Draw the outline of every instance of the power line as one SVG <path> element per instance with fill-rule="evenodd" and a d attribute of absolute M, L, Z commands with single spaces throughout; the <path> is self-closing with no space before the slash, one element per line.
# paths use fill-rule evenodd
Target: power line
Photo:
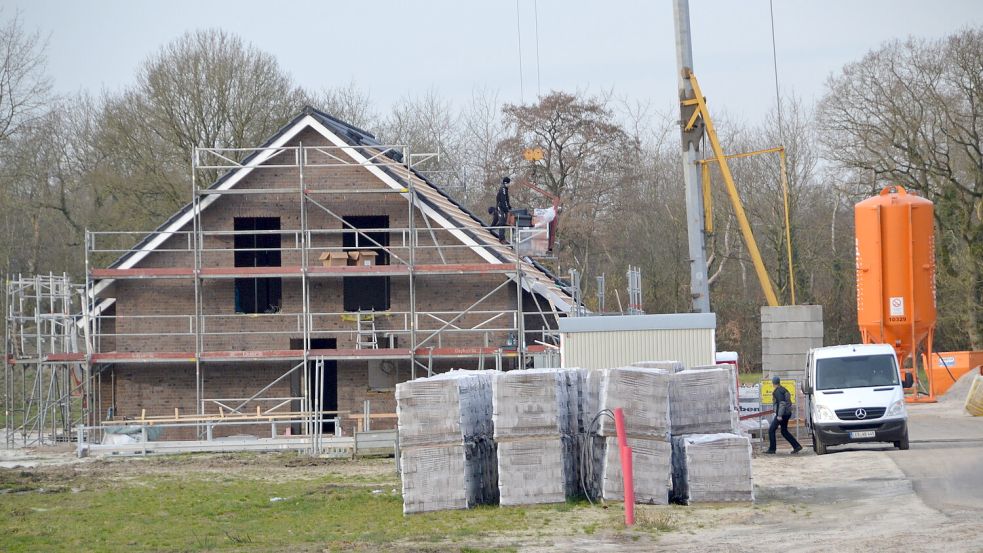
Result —
<path fill-rule="evenodd" d="M 521 24 L 519 0 L 516 0 L 517 32 L 518 51 L 519 61 L 520 91 L 520 103 L 524 103 L 524 88 L 523 79 L 522 56 L 521 33 Z"/>
<path fill-rule="evenodd" d="M 538 96 L 542 97 L 541 85 L 540 62 L 539 36 L 538 23 L 538 0 L 534 0 L 535 26 L 536 56 L 537 80 L 537 92 Z"/>
<path fill-rule="evenodd" d="M 784 146 L 783 135 L 783 128 L 781 102 L 779 88 L 779 81 L 777 63 L 777 52 L 775 36 L 775 31 L 773 7 L 773 0 L 769 0 L 769 6 L 771 26 L 771 32 L 773 55 L 773 63 L 777 112 L 779 133 L 779 138 Z"/>

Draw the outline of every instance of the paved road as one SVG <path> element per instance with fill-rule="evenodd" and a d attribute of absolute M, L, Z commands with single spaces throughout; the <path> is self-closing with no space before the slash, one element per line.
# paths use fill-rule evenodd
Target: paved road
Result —
<path fill-rule="evenodd" d="M 911 449 L 907 451 L 891 451 L 887 453 L 911 481 L 917 494 L 928 505 L 944 513 L 951 514 L 973 509 L 983 513 L 983 417 L 971 417 L 943 405 L 916 405 L 909 408 Z"/>

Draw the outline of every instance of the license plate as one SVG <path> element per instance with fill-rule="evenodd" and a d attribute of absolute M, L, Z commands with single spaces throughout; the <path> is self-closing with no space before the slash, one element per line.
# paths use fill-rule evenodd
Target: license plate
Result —
<path fill-rule="evenodd" d="M 875 431 L 871 430 L 866 431 L 859 431 L 849 432 L 850 439 L 871 438 L 875 438 Z"/>

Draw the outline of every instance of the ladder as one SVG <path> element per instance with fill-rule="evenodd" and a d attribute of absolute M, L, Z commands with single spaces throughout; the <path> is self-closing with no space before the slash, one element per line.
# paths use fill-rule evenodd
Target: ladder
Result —
<path fill-rule="evenodd" d="M 374 310 L 372 311 L 359 311 L 356 316 L 357 330 L 357 334 L 356 349 L 378 349 L 378 343 L 375 324 Z"/>

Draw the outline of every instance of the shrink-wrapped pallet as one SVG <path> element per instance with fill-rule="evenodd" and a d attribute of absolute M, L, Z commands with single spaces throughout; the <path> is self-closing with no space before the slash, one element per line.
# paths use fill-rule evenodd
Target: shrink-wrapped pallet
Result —
<path fill-rule="evenodd" d="M 495 439 L 497 443 L 498 473 L 501 505 L 509 505 L 561 502 L 575 495 L 578 489 L 580 406 L 584 371 L 577 369 L 533 369 L 496 374 L 493 384 L 493 415 Z"/>
<path fill-rule="evenodd" d="M 396 391 L 398 426 L 401 447 L 410 447 L 415 445 L 456 444 L 478 437 L 490 437 L 492 433 L 491 414 L 492 410 L 491 383 L 495 371 L 463 371 L 459 370 L 397 384 Z"/>
<path fill-rule="evenodd" d="M 722 433 L 678 436 L 673 438 L 673 498 L 681 503 L 704 502 L 754 501 L 751 467 L 751 447 L 749 438 L 735 434 Z"/>
<path fill-rule="evenodd" d="M 680 361 L 665 360 L 660 361 L 642 361 L 633 363 L 630 365 L 634 367 L 647 368 L 660 369 L 669 371 L 671 373 L 679 372 L 685 370 L 685 366 Z"/>
<path fill-rule="evenodd" d="M 543 436 L 576 434 L 578 425 L 578 414 L 577 404 L 579 395 L 577 375 L 572 370 L 560 369 L 531 369 L 498 373 L 493 380 L 493 413 L 494 437 L 503 439 L 530 436 Z"/>
<path fill-rule="evenodd" d="M 400 464 L 402 480 L 403 514 L 450 509 L 465 509 L 482 504 L 493 504 L 497 502 L 498 492 L 496 479 L 495 444 L 488 439 L 461 444 L 449 445 L 417 446 L 401 450 Z"/>
<path fill-rule="evenodd" d="M 727 433 L 739 433 L 739 428 L 736 389 L 732 368 L 711 368 L 686 370 L 673 374 L 670 389 L 671 431 L 672 435 Z"/>
<path fill-rule="evenodd" d="M 411 513 L 447 509 L 461 509 L 497 501 L 497 467 L 495 443 L 492 436 L 492 377 L 495 371 L 451 371 L 451 372 L 398 384 L 396 391 L 404 513 Z"/>
<path fill-rule="evenodd" d="M 624 411 L 626 431 L 627 435 L 667 440 L 670 432 L 670 420 L 669 391 L 672 374 L 666 370 L 636 367 L 622 367 L 600 371 L 597 388 L 598 398 L 598 410 L 613 410 L 620 407 Z M 616 436 L 615 424 L 611 417 L 601 417 L 597 432 L 603 436 Z"/>
<path fill-rule="evenodd" d="M 654 440 L 628 436 L 627 442 L 632 451 L 632 469 L 636 502 L 655 504 L 668 504 L 671 489 L 672 448 L 670 443 L 663 440 Z M 624 492 L 622 466 L 617 438 L 609 436 L 606 440 L 602 474 L 602 497 L 607 500 L 624 500 Z"/>
<path fill-rule="evenodd" d="M 569 435 L 525 437 L 499 442 L 497 446 L 500 505 L 516 505 L 546 503 L 560 503 L 576 495 L 579 490 L 577 444 L 577 437 Z"/>

